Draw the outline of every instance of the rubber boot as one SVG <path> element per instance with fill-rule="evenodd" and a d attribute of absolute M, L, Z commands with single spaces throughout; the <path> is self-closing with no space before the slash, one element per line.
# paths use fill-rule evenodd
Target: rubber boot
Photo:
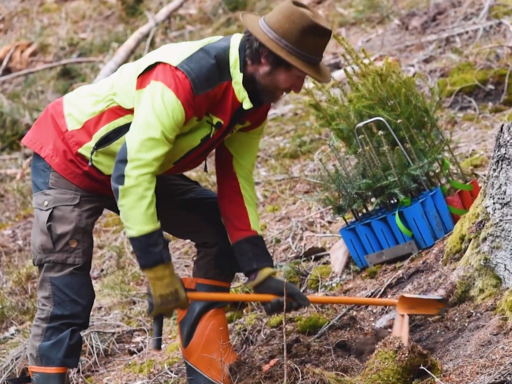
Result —
<path fill-rule="evenodd" d="M 63 367 L 48 367 L 30 366 L 29 371 L 31 379 L 31 384 L 69 384 L 69 380 L 67 370 L 67 368 Z"/>
<path fill-rule="evenodd" d="M 181 350 L 186 366 L 188 384 L 230 384 L 231 380 L 229 376 L 229 365 L 236 361 L 237 356 L 232 347 L 229 337 L 228 325 L 225 312 L 226 302 L 208 302 L 192 301 L 187 310 L 177 310 L 177 317 L 181 345 Z M 229 292 L 231 284 L 217 281 L 195 278 L 182 278 L 183 282 L 187 291 L 211 292 Z"/>

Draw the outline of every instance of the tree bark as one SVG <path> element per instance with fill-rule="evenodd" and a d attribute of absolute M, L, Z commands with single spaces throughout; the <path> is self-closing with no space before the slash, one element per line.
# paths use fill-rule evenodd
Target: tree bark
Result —
<path fill-rule="evenodd" d="M 497 135 L 495 147 L 488 174 L 485 188 L 481 191 L 485 193 L 483 198 L 482 205 L 488 215 L 489 220 L 486 226 L 488 230 L 480 245 L 480 250 L 488 256 L 487 263 L 501 279 L 504 287 L 508 288 L 512 287 L 512 123 L 502 125 Z"/>

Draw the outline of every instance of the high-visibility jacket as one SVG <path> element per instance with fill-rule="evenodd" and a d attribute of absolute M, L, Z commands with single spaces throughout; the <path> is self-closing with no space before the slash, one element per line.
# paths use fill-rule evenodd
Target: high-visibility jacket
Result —
<path fill-rule="evenodd" d="M 141 267 L 150 267 L 166 261 L 169 257 L 156 212 L 155 189 L 157 175 L 182 173 L 192 169 L 204 162 L 208 154 L 215 149 L 218 200 L 223 220 L 243 271 L 248 272 L 273 264 L 260 232 L 253 175 L 258 150 L 270 106 L 266 104 L 255 104 L 242 84 L 244 62 L 244 41 L 242 33 L 229 36 L 217 36 L 197 41 L 167 44 L 130 63 L 125 64 L 109 77 L 96 83 L 80 87 L 60 98 L 46 108 L 21 142 L 44 158 L 54 170 L 73 183 L 86 190 L 102 194 L 115 194 L 122 221 Z"/>

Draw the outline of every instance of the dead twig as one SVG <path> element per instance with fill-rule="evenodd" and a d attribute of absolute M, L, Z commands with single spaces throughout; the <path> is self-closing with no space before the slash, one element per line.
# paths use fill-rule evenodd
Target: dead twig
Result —
<path fill-rule="evenodd" d="M 504 100 L 507 95 L 509 78 L 511 70 L 512 70 L 512 65 L 510 65 L 505 80 L 503 93 L 501 99 L 500 98 L 500 103 L 503 103 Z"/>
<path fill-rule="evenodd" d="M 9 51 L 2 63 L 2 65 L 0 68 L 0 76 L 2 76 L 3 72 L 7 66 L 8 63 L 11 57 L 16 49 L 18 45 L 19 44 L 14 44 Z"/>
<path fill-rule="evenodd" d="M 31 68 L 20 71 L 3 76 L 0 76 L 0 83 L 19 77 L 24 76 L 44 70 L 51 69 L 56 67 L 74 64 L 81 64 L 99 62 L 103 60 L 99 58 L 76 58 L 74 59 L 66 59 L 61 61 L 40 66 L 40 67 Z"/>
<path fill-rule="evenodd" d="M 151 22 L 155 23 L 155 25 L 151 30 L 149 35 L 146 41 L 144 52 L 143 56 L 147 55 L 150 49 L 151 43 L 154 36 L 158 28 L 158 23 L 155 22 L 153 15 L 148 12 L 146 12 L 146 16 L 148 17 L 149 22 Z"/>
<path fill-rule="evenodd" d="M 428 373 L 436 382 L 436 383 L 445 384 L 439 379 L 432 373 L 426 368 L 422 366 L 419 368 L 422 369 Z"/>
<path fill-rule="evenodd" d="M 175 0 L 163 8 L 149 21 L 144 25 L 136 30 L 120 48 L 116 52 L 113 57 L 101 70 L 93 82 L 95 83 L 109 76 L 117 70 L 120 66 L 126 62 L 144 38 L 159 24 L 167 19 L 171 14 L 182 6 L 187 0 Z"/>
<path fill-rule="evenodd" d="M 284 375 L 283 384 L 287 384 L 287 356 L 286 335 L 286 316 L 287 298 L 287 294 L 286 285 L 287 281 L 285 278 L 284 283 L 284 290 L 283 297 L 284 301 L 283 308 L 283 345 L 284 349 L 283 353 L 284 367 Z"/>
<path fill-rule="evenodd" d="M 479 23 L 480 22 L 483 22 L 488 17 L 489 11 L 491 7 L 494 3 L 494 0 L 487 0 L 478 18 Z"/>
<path fill-rule="evenodd" d="M 474 107 L 475 109 L 475 115 L 474 122 L 476 122 L 480 113 L 478 105 L 474 99 L 466 95 L 464 95 L 464 98 L 470 101 Z"/>

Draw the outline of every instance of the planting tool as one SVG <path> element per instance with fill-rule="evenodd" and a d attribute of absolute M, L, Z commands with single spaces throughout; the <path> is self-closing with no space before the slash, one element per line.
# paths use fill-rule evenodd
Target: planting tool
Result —
<path fill-rule="evenodd" d="M 433 316 L 444 315 L 447 304 L 447 300 L 439 296 L 424 296 L 407 294 L 403 294 L 395 299 L 337 296 L 307 296 L 312 304 L 340 304 L 351 305 L 392 306 L 396 307 L 396 316 L 392 334 L 401 338 L 405 346 L 409 343 L 409 315 L 426 315 Z M 187 292 L 188 300 L 195 301 L 241 302 L 269 302 L 279 297 L 274 295 L 264 294 L 245 294 L 223 293 L 201 292 Z M 157 316 L 154 320 L 153 333 L 155 349 L 160 349 L 162 344 L 158 345 L 156 341 L 162 338 L 163 319 Z"/>

